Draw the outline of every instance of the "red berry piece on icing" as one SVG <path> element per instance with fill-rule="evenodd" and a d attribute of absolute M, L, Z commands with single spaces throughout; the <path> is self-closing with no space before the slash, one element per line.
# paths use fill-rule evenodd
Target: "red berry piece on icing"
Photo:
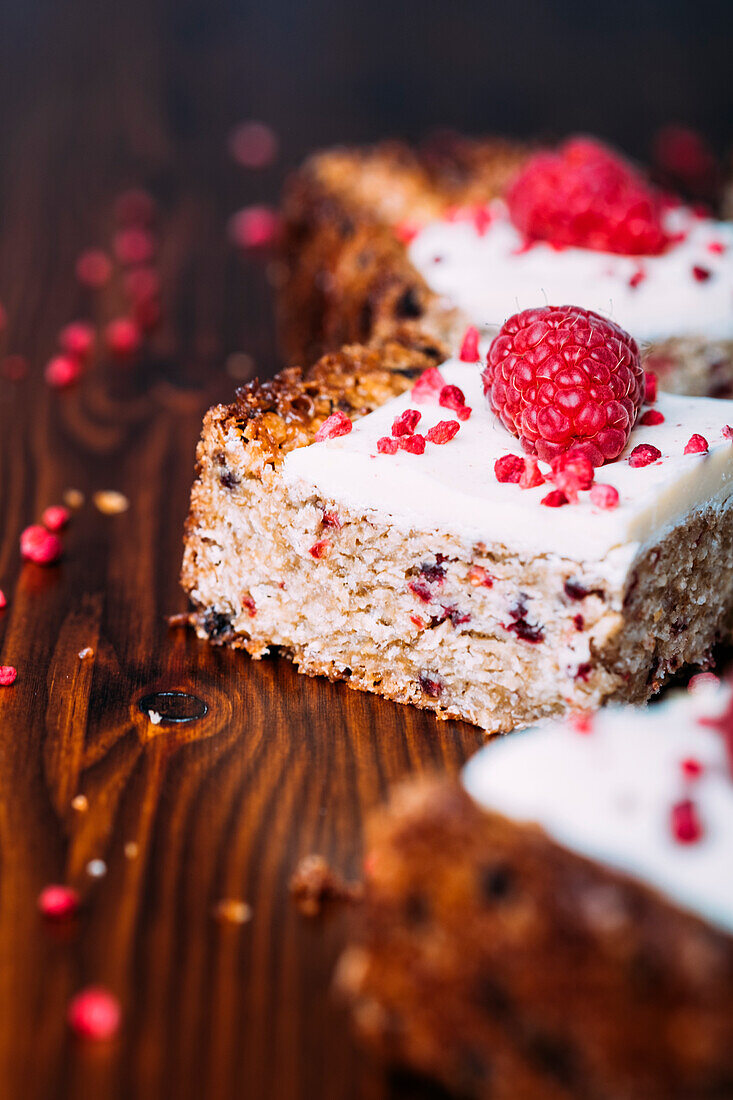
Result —
<path fill-rule="evenodd" d="M 519 482 L 520 488 L 525 489 L 537 487 L 544 484 L 545 479 L 540 470 L 536 459 L 530 458 L 524 459 L 524 469 L 520 477 Z"/>
<path fill-rule="evenodd" d="M 458 386 L 452 385 L 445 385 L 440 392 L 438 402 L 440 406 L 454 411 L 465 407 L 465 397 L 462 390 Z"/>
<path fill-rule="evenodd" d="M 723 437 L 730 440 L 733 440 L 733 428 L 729 425 L 725 425 L 722 429 L 721 433 Z"/>
<path fill-rule="evenodd" d="M 507 199 L 511 220 L 528 241 L 541 240 L 556 245 L 572 246 L 629 255 L 658 254 L 668 246 L 669 240 L 662 222 L 662 203 L 660 197 L 628 162 L 600 143 L 586 138 L 574 138 L 555 152 L 545 151 L 530 157 L 507 191 Z"/>
<path fill-rule="evenodd" d="M 695 433 L 690 438 L 684 448 L 684 454 L 694 454 L 707 453 L 709 448 L 707 440 L 702 435 Z"/>
<path fill-rule="evenodd" d="M 520 312 L 507 320 L 490 346 L 487 365 L 483 373 L 484 391 L 494 412 L 510 432 L 519 438 L 525 450 L 546 462 L 580 444 L 596 466 L 617 458 L 626 445 L 641 404 L 644 388 L 644 376 L 636 343 L 625 331 L 596 313 L 573 306 L 547 307 Z"/>
<path fill-rule="evenodd" d="M 673 805 L 671 812 L 671 824 L 673 836 L 679 843 L 686 844 L 699 842 L 703 835 L 702 825 L 695 805 L 691 799 L 685 799 Z"/>
<path fill-rule="evenodd" d="M 456 421 L 441 421 L 428 430 L 426 437 L 427 441 L 434 444 L 445 444 L 452 440 L 460 429 L 460 424 Z"/>
<path fill-rule="evenodd" d="M 352 430 L 353 424 L 351 420 L 343 411 L 338 410 L 333 413 L 325 420 L 316 433 L 315 438 L 315 442 L 320 442 L 328 439 L 335 438 L 349 434 Z"/>
<path fill-rule="evenodd" d="M 603 510 L 612 510 L 619 506 L 619 494 L 617 489 L 611 485 L 603 484 L 595 484 L 591 487 L 590 494 L 590 500 L 593 505 Z"/>
<path fill-rule="evenodd" d="M 422 415 L 418 410 L 408 409 L 395 418 L 392 427 L 392 436 L 396 438 L 402 437 L 414 434 Z"/>
<path fill-rule="evenodd" d="M 94 329 L 91 324 L 81 321 L 75 321 L 65 326 L 59 334 L 58 341 L 62 351 L 73 357 L 82 360 L 86 359 L 93 348 L 95 337 Z"/>
<path fill-rule="evenodd" d="M 546 506 L 555 508 L 563 506 L 569 503 L 568 498 L 562 490 L 554 489 L 541 500 L 541 504 Z"/>
<path fill-rule="evenodd" d="M 44 377 L 48 385 L 55 389 L 62 389 L 69 388 L 77 382 L 81 376 L 81 366 L 78 360 L 68 355 L 57 355 L 50 360 L 44 369 Z"/>
<path fill-rule="evenodd" d="M 13 684 L 17 677 L 17 670 L 14 666 L 6 665 L 0 665 L 0 686 L 9 686 Z"/>
<path fill-rule="evenodd" d="M 41 517 L 43 525 L 51 532 L 57 532 L 63 529 L 69 521 L 71 513 L 68 508 L 60 505 L 53 505 L 45 509 Z"/>
<path fill-rule="evenodd" d="M 424 453 L 426 445 L 426 437 L 420 434 L 413 434 L 413 435 L 402 437 L 399 441 L 400 449 L 412 454 L 419 455 Z"/>
<path fill-rule="evenodd" d="M 469 326 L 463 338 L 459 354 L 459 359 L 464 362 L 471 363 L 475 363 L 479 361 L 479 330 L 474 326 Z"/>
<path fill-rule="evenodd" d="M 328 539 L 323 539 L 318 541 L 309 548 L 309 553 L 314 559 L 319 560 L 328 556 L 332 545 Z"/>
<path fill-rule="evenodd" d="M 577 502 L 579 492 L 590 488 L 594 479 L 594 467 L 590 459 L 584 454 L 571 451 L 556 457 L 551 463 L 552 471 L 550 478 L 571 504 Z"/>
<path fill-rule="evenodd" d="M 79 282 L 93 289 L 97 289 L 107 284 L 111 277 L 113 268 L 110 258 L 104 251 L 97 249 L 89 249 L 82 253 L 76 261 L 76 275 Z"/>
<path fill-rule="evenodd" d="M 525 465 L 523 457 L 511 454 L 508 454 L 497 459 L 494 465 L 494 470 L 497 481 L 501 483 L 519 483 L 524 471 Z"/>
<path fill-rule="evenodd" d="M 229 223 L 229 231 L 230 237 L 234 244 L 242 249 L 253 250 L 266 248 L 274 243 L 279 236 L 281 224 L 278 213 L 270 207 L 263 205 L 254 205 L 245 208 L 234 214 Z"/>
<path fill-rule="evenodd" d="M 711 278 L 711 271 L 708 269 L 699 265 L 695 265 L 692 269 L 692 274 L 696 281 L 701 282 L 705 282 Z"/>
<path fill-rule="evenodd" d="M 62 551 L 62 544 L 57 535 L 49 532 L 46 528 L 40 525 L 31 525 L 22 532 L 20 538 L 20 545 L 21 555 L 24 560 L 39 564 L 51 564 L 57 561 Z"/>
<path fill-rule="evenodd" d="M 108 991 L 101 987 L 90 986 L 76 994 L 68 1005 L 67 1018 L 69 1025 L 76 1035 L 86 1040 L 103 1041 L 113 1038 L 119 1028 L 121 1020 L 121 1010 L 118 1000 Z"/>
<path fill-rule="evenodd" d="M 38 908 L 41 914 L 48 920 L 67 920 L 75 915 L 79 907 L 79 896 L 77 891 L 71 887 L 64 885 L 49 885 L 42 890 L 38 898 Z"/>
<path fill-rule="evenodd" d="M 439 394 L 446 384 L 444 379 L 440 372 L 437 368 L 428 368 L 418 379 L 412 389 L 411 394 L 412 401 L 418 403 L 422 403 L 433 400 L 437 401 Z"/>
<path fill-rule="evenodd" d="M 643 413 L 639 419 L 639 424 L 643 426 L 657 426 L 665 421 L 665 417 L 659 410 L 653 409 L 649 409 Z"/>
<path fill-rule="evenodd" d="M 377 449 L 378 453 L 392 455 L 396 454 L 399 449 L 399 440 L 391 437 L 381 437 L 377 442 Z"/>
<path fill-rule="evenodd" d="M 640 267 L 632 274 L 628 281 L 629 286 L 633 289 L 639 286 L 646 277 L 646 273 L 643 268 Z"/>
<path fill-rule="evenodd" d="M 629 465 L 635 468 L 647 466 L 655 462 L 661 458 L 661 451 L 653 445 L 647 444 L 641 444 L 633 449 L 629 457 Z"/>
<path fill-rule="evenodd" d="M 698 779 L 704 773 L 704 767 L 699 760 L 690 757 L 682 760 L 680 765 L 683 776 L 687 779 L 692 780 Z"/>
<path fill-rule="evenodd" d="M 726 247 L 722 242 L 718 241 L 710 241 L 707 247 L 709 252 L 714 255 L 723 255 L 726 251 Z"/>
<path fill-rule="evenodd" d="M 656 401 L 657 397 L 658 384 L 656 375 L 649 371 L 644 371 L 644 404 L 652 404 Z"/>

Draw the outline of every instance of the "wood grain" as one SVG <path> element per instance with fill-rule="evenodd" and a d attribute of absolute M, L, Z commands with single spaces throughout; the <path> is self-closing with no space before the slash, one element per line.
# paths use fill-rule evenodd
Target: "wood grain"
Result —
<path fill-rule="evenodd" d="M 476 730 L 301 676 L 279 658 L 256 663 L 167 627 L 166 616 L 185 607 L 177 582 L 182 530 L 202 413 L 210 402 L 231 393 L 235 384 L 221 368 L 228 352 L 253 352 L 265 373 L 274 367 L 269 290 L 262 267 L 234 256 L 226 243 L 225 220 L 234 205 L 273 185 L 271 179 L 243 180 L 226 160 L 225 138 L 232 108 L 215 95 L 216 55 L 205 40 L 194 47 L 185 24 L 194 6 L 183 5 L 163 50 L 160 6 L 80 3 L 47 10 L 43 25 L 17 26 L 2 48 L 0 142 L 0 297 L 10 316 L 5 349 L 28 356 L 30 372 L 20 383 L 0 378 L 0 583 L 10 603 L 0 615 L 0 659 L 19 668 L 15 686 L 0 689 L 0 1093 L 4 1100 L 161 1100 L 425 1095 L 362 1059 L 329 992 L 334 963 L 346 936 L 349 914 L 336 905 L 315 921 L 300 917 L 288 896 L 287 883 L 301 855 L 319 851 L 350 878 L 359 876 L 364 815 L 398 776 L 435 767 L 454 770 L 482 740 Z M 136 364 L 124 368 L 98 355 L 80 386 L 65 393 L 50 391 L 41 375 L 61 324 L 85 315 L 100 325 L 123 308 L 118 282 L 92 297 L 72 277 L 76 255 L 89 244 L 110 245 L 114 196 L 129 183 L 143 183 L 157 195 L 164 319 Z M 66 1004 L 77 989 L 91 982 L 109 986 L 121 999 L 125 1018 L 118 1040 L 97 1049 L 72 1041 L 65 1023 Z M 63 561 L 49 568 L 19 562 L 18 533 L 72 486 L 87 498 L 68 526 Z M 137 706 L 141 696 L 160 691 L 185 691 L 207 703 L 207 715 L 190 723 L 153 725 Z M 50 882 L 70 882 L 84 899 L 77 923 L 51 929 L 37 914 L 36 895 Z M 212 912 L 220 898 L 245 899 L 253 919 L 243 926 L 221 923 Z M 93 492 L 116 488 L 131 500 L 124 515 L 102 515 L 91 504 Z M 108 873 L 95 880 L 86 869 L 91 859 L 104 860 Z M 83 794 L 89 808 L 73 808 Z"/>

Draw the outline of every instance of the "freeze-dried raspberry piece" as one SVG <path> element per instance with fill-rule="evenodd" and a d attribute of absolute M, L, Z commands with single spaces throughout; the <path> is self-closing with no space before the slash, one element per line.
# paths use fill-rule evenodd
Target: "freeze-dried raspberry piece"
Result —
<path fill-rule="evenodd" d="M 402 437 L 399 441 L 399 445 L 400 449 L 412 454 L 421 455 L 424 453 L 426 445 L 426 437 L 420 434 L 414 434 L 410 436 Z"/>
<path fill-rule="evenodd" d="M 524 459 L 519 456 L 512 454 L 508 454 L 496 460 L 494 466 L 494 470 L 497 481 L 501 483 L 519 483 L 525 468 L 525 464 Z"/>
<path fill-rule="evenodd" d="M 694 454 L 707 453 L 709 449 L 708 441 L 700 434 L 694 433 L 688 441 L 684 449 L 684 454 Z"/>
<path fill-rule="evenodd" d="M 652 371 L 644 371 L 644 404 L 652 404 L 656 401 L 658 386 L 657 377 Z"/>
<path fill-rule="evenodd" d="M 65 389 L 75 384 L 81 376 L 81 366 L 77 359 L 68 355 L 57 355 L 50 360 L 44 369 L 44 376 L 48 385 L 56 389 Z"/>
<path fill-rule="evenodd" d="M 469 363 L 475 363 L 479 361 L 479 330 L 474 326 L 469 326 L 464 335 L 459 353 L 459 360 Z"/>
<path fill-rule="evenodd" d="M 392 436 L 398 438 L 414 434 L 416 428 L 422 416 L 420 411 L 413 409 L 407 409 L 394 420 L 392 427 Z"/>
<path fill-rule="evenodd" d="M 0 686 L 9 686 L 13 684 L 17 677 L 17 670 L 14 666 L 6 665 L 0 665 Z"/>
<path fill-rule="evenodd" d="M 436 675 L 426 672 L 421 672 L 418 679 L 419 685 L 423 693 L 431 698 L 439 698 L 443 691 L 443 685 Z"/>
<path fill-rule="evenodd" d="M 410 581 L 408 584 L 408 589 L 420 600 L 425 603 L 430 603 L 432 599 L 432 593 L 427 584 L 419 580 L 415 581 Z"/>
<path fill-rule="evenodd" d="M 541 500 L 540 504 L 550 507 L 560 507 L 568 504 L 569 500 L 565 493 L 559 489 L 555 489 L 548 494 Z"/>
<path fill-rule="evenodd" d="M 611 510 L 619 506 L 619 494 L 617 489 L 611 485 L 603 484 L 595 484 L 591 487 L 590 494 L 590 498 L 591 502 L 594 506 L 604 510 Z"/>
<path fill-rule="evenodd" d="M 377 449 L 378 453 L 392 455 L 396 454 L 399 449 L 399 440 L 391 437 L 381 437 L 377 442 Z"/>
<path fill-rule="evenodd" d="M 440 392 L 438 402 L 440 406 L 448 409 L 455 410 L 465 407 L 465 396 L 459 387 L 454 385 L 445 385 Z"/>
<path fill-rule="evenodd" d="M 40 564 L 51 564 L 57 561 L 62 551 L 62 544 L 57 535 L 49 532 L 42 525 L 31 525 L 22 532 L 20 538 L 20 545 L 21 555 L 24 560 Z"/>
<path fill-rule="evenodd" d="M 44 888 L 39 895 L 37 904 L 41 914 L 48 920 L 65 920 L 75 915 L 79 907 L 79 893 L 71 887 L 64 885 L 56 885 L 52 884 Z"/>
<path fill-rule="evenodd" d="M 414 384 L 411 393 L 411 398 L 414 403 L 422 403 L 433 400 L 437 400 L 439 394 L 445 385 L 445 380 L 438 369 L 431 367 L 424 371 Z"/>
<path fill-rule="evenodd" d="M 120 1005 L 116 997 L 103 988 L 90 986 L 76 994 L 70 1003 L 67 1012 L 67 1019 L 70 1027 L 81 1038 L 94 1041 L 102 1041 L 111 1039 L 119 1028 L 121 1017 Z"/>
<path fill-rule="evenodd" d="M 590 460 L 585 454 L 572 450 L 552 460 L 552 472 L 550 478 L 570 503 L 576 503 L 578 498 L 578 492 L 590 489 L 594 479 L 594 466 Z"/>
<path fill-rule="evenodd" d="M 661 451 L 653 445 L 647 444 L 640 444 L 632 450 L 628 460 L 630 466 L 637 468 L 649 465 L 661 458 Z"/>
<path fill-rule="evenodd" d="M 658 254 L 668 246 L 670 239 L 663 226 L 661 198 L 635 168 L 618 155 L 600 143 L 586 138 L 568 140 L 559 150 L 539 152 L 529 159 L 508 190 L 507 201 L 512 222 L 530 240 L 543 240 L 555 245 L 570 246 L 631 255 Z"/>
<path fill-rule="evenodd" d="M 641 404 L 644 381 L 638 348 L 633 338 L 613 323 L 591 311 L 569 306 L 536 308 L 514 315 L 505 323 L 491 345 L 483 377 L 484 391 L 492 408 L 507 429 L 520 439 L 524 450 L 546 462 L 580 444 L 596 466 L 617 458 L 626 444 Z"/>
<path fill-rule="evenodd" d="M 320 442 L 328 439 L 335 438 L 349 434 L 352 430 L 353 424 L 351 420 L 343 411 L 337 410 L 328 417 L 322 424 L 316 433 L 315 438 L 315 442 Z"/>
<path fill-rule="evenodd" d="M 697 843 L 702 839 L 703 831 L 697 808 L 691 799 L 684 799 L 672 806 L 671 815 L 671 827 L 673 835 L 678 842 L 684 844 Z"/>
<path fill-rule="evenodd" d="M 657 426 L 665 421 L 665 417 L 659 410 L 653 409 L 649 409 L 642 414 L 638 423 L 642 426 Z"/>
<path fill-rule="evenodd" d="M 328 556 L 332 547 L 329 539 L 322 539 L 313 544 L 309 549 L 309 553 L 314 559 L 319 560 Z"/>
<path fill-rule="evenodd" d="M 733 440 L 733 428 L 729 425 L 725 425 L 721 431 L 722 437 L 728 439 Z"/>
<path fill-rule="evenodd" d="M 441 421 L 429 429 L 426 434 L 426 438 L 428 442 L 441 445 L 447 443 L 452 440 L 460 429 L 460 424 L 454 420 L 449 421 Z"/>
<path fill-rule="evenodd" d="M 521 474 L 519 480 L 520 488 L 527 489 L 537 487 L 545 483 L 545 479 L 540 470 L 536 459 L 527 457 L 524 461 L 524 469 Z"/>
<path fill-rule="evenodd" d="M 692 268 L 692 273 L 695 280 L 699 282 L 706 282 L 711 278 L 712 272 L 708 269 L 699 265 L 694 265 Z"/>
<path fill-rule="evenodd" d="M 494 579 L 484 568 L 473 565 L 468 575 L 468 580 L 471 585 L 475 587 L 481 586 L 490 588 L 493 587 Z"/>
<path fill-rule="evenodd" d="M 685 779 L 692 780 L 700 778 L 704 771 L 704 767 L 702 763 L 695 758 L 684 758 L 680 763 L 680 768 Z"/>
<path fill-rule="evenodd" d="M 253 597 L 249 594 L 244 594 L 241 599 L 243 610 L 246 610 L 250 618 L 254 618 L 257 612 L 256 607 L 256 603 Z"/>

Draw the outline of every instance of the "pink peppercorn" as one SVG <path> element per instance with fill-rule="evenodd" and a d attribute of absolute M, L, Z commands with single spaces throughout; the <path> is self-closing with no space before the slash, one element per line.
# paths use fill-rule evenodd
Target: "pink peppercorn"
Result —
<path fill-rule="evenodd" d="M 702 435 L 695 433 L 689 439 L 684 449 L 684 454 L 694 454 L 707 453 L 708 449 L 708 442 Z"/>
<path fill-rule="evenodd" d="M 452 440 L 460 429 L 460 424 L 456 421 L 441 421 L 429 429 L 426 434 L 426 438 L 428 442 L 441 445 L 447 443 Z"/>
<path fill-rule="evenodd" d="M 62 544 L 57 535 L 49 532 L 42 525 L 30 525 L 21 533 L 20 540 L 21 555 L 24 560 L 40 564 L 51 564 L 58 560 L 62 551 Z"/>
<path fill-rule="evenodd" d="M 643 426 L 656 426 L 666 421 L 664 416 L 658 409 L 650 409 L 643 413 L 639 420 L 639 424 Z"/>
<path fill-rule="evenodd" d="M 644 467 L 651 464 L 661 458 L 661 451 L 652 445 L 648 444 L 641 444 L 634 448 L 629 457 L 629 465 L 635 468 Z"/>
<path fill-rule="evenodd" d="M 501 483 L 519 483 L 524 471 L 524 459 L 517 455 L 509 454 L 496 459 L 494 466 L 494 472 L 497 480 Z"/>
<path fill-rule="evenodd" d="M 394 420 L 392 427 L 392 435 L 395 437 L 403 437 L 413 434 L 421 418 L 422 414 L 417 410 L 411 409 L 407 409 Z"/>
<path fill-rule="evenodd" d="M 45 918 L 51 920 L 65 920 L 75 915 L 79 906 L 79 896 L 77 891 L 71 887 L 64 885 L 49 885 L 42 890 L 38 898 L 38 909 Z"/>
<path fill-rule="evenodd" d="M 351 420 L 343 411 L 337 410 L 328 417 L 319 428 L 315 436 L 315 441 L 319 442 L 349 434 L 352 430 L 353 424 Z"/>
<path fill-rule="evenodd" d="M 52 358 L 45 367 L 44 376 L 48 385 L 56 389 L 62 389 L 70 387 L 78 381 L 81 375 L 81 367 L 78 360 L 68 355 L 59 355 Z"/>
<path fill-rule="evenodd" d="M 674 805 L 671 810 L 671 826 L 673 835 L 678 842 L 686 844 L 699 842 L 703 835 L 703 828 L 695 805 L 691 799 L 684 799 Z"/>
<path fill-rule="evenodd" d="M 72 1030 L 81 1038 L 96 1041 L 110 1040 L 118 1031 L 121 1019 L 121 1012 L 118 1000 L 106 989 L 96 986 L 90 986 L 76 994 L 68 1006 L 67 1019 Z"/>
<path fill-rule="evenodd" d="M 41 517 L 43 525 L 50 531 L 57 532 L 64 528 L 68 522 L 70 517 L 70 511 L 66 507 L 58 505 L 53 505 L 45 509 Z"/>
<path fill-rule="evenodd" d="M 469 326 L 463 338 L 459 354 L 459 360 L 469 363 L 475 363 L 479 361 L 479 334 L 478 329 L 474 326 Z"/>
<path fill-rule="evenodd" d="M 617 507 L 619 503 L 619 494 L 616 488 L 607 484 L 594 484 L 590 491 L 590 498 L 591 502 L 594 506 L 604 510 L 611 510 Z"/>
<path fill-rule="evenodd" d="M 17 677 L 17 670 L 14 666 L 6 665 L 2 665 L 0 668 L 0 686 L 9 686 L 13 684 Z"/>

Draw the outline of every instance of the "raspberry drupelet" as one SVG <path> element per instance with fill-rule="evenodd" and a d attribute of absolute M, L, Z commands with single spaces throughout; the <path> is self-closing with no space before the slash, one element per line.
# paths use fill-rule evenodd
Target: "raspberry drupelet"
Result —
<path fill-rule="evenodd" d="M 626 445 L 640 409 L 644 392 L 644 374 L 636 341 L 618 326 L 596 313 L 573 305 L 549 306 L 520 312 L 507 320 L 492 343 L 483 375 L 484 391 L 494 412 L 510 432 L 519 438 L 524 451 L 548 462 L 578 445 L 595 467 L 616 459 Z"/>

